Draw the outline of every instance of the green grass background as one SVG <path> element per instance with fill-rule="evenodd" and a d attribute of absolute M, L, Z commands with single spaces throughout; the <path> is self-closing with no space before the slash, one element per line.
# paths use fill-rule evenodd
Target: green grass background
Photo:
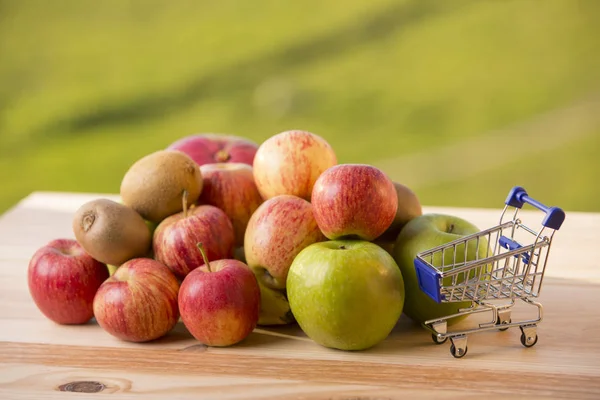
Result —
<path fill-rule="evenodd" d="M 417 1 L 363 0 L 286 2 L 266 1 L 83 1 L 0 0 L 0 213 L 31 192 L 40 190 L 117 193 L 122 175 L 135 160 L 186 135 L 199 132 L 233 133 L 259 142 L 285 129 L 305 129 L 323 136 L 334 146 L 340 162 L 376 163 L 387 159 L 387 165 L 403 165 L 404 171 L 394 171 L 399 180 L 405 177 L 425 205 L 500 207 L 511 185 L 524 185 L 533 197 L 570 210 L 600 211 L 600 123 L 593 115 L 600 110 L 600 0 Z M 491 169 L 468 166 L 469 173 L 457 173 L 455 178 L 420 182 L 420 170 L 467 162 L 474 152 L 460 152 L 424 166 L 418 159 L 407 168 L 405 158 L 484 137 L 581 103 L 589 105 L 586 117 L 594 123 L 567 125 L 563 135 L 574 137 L 557 146 L 536 146 L 548 140 L 543 124 L 536 129 L 534 141 L 512 140 L 500 149 L 482 147 L 476 151 L 501 162 Z M 523 153 L 517 158 L 507 156 L 516 147 Z"/>

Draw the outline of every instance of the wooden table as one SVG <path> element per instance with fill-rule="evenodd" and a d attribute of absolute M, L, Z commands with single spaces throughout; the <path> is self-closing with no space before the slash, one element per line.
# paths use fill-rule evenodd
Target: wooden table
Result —
<path fill-rule="evenodd" d="M 295 326 L 272 329 L 259 328 L 239 345 L 227 348 L 207 348 L 193 339 L 180 324 L 171 334 L 153 343 L 137 344 L 122 342 L 108 335 L 93 322 L 83 326 L 59 326 L 45 319 L 31 301 L 26 284 L 26 272 L 29 259 L 37 248 L 56 237 L 72 237 L 71 226 L 72 213 L 84 202 L 98 196 L 116 198 L 108 195 L 51 193 L 32 193 L 0 219 L 0 399 L 63 399 L 85 395 L 64 392 L 75 391 L 99 392 L 87 395 L 94 398 L 109 393 L 121 398 L 304 399 L 406 399 L 425 397 L 450 398 L 501 398 L 510 393 L 519 396 L 600 398 L 600 214 L 569 212 L 561 229 L 555 236 L 540 301 L 544 306 L 544 319 L 538 328 L 539 342 L 527 350 L 519 341 L 520 329 L 510 329 L 506 332 L 488 331 L 469 336 L 469 352 L 465 358 L 455 359 L 449 354 L 449 342 L 437 347 L 427 332 L 403 317 L 387 340 L 370 350 L 359 352 L 345 352 L 322 348 L 311 341 Z M 425 207 L 424 212 L 443 212 L 464 217 L 483 229 L 496 224 L 501 210 Z M 541 221 L 539 212 L 522 212 L 523 217 Z"/>

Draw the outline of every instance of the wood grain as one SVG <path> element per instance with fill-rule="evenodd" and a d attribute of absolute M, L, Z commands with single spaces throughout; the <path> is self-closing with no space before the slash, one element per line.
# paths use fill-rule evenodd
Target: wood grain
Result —
<path fill-rule="evenodd" d="M 203 351 L 200 359 L 196 352 L 159 349 L 143 352 L 133 349 L 109 349 L 103 348 L 1 343 L 0 348 L 8 363 L 41 364 L 66 368 L 96 369 L 112 371 L 113 375 L 121 376 L 120 371 L 134 370 L 138 374 L 187 376 L 239 377 L 262 380 L 268 385 L 277 381 L 301 381 L 319 384 L 358 385 L 393 388 L 419 389 L 431 385 L 437 389 L 485 393 L 530 395 L 538 393 L 542 395 L 555 396 L 570 394 L 591 398 L 600 392 L 600 380 L 584 375 L 565 373 L 533 372 L 525 374 L 517 370 L 500 371 L 479 366 L 472 368 L 442 368 L 435 366 L 407 365 L 358 361 L 335 361 L 304 358 L 291 358 L 260 356 L 235 357 L 231 355 L 208 351 Z M 103 381 L 91 375 L 85 379 Z M 40 354 L 44 354 L 44 360 L 40 360 Z M 490 386 L 494 381 L 498 386 Z"/>
<path fill-rule="evenodd" d="M 76 388 L 72 382 L 93 382 L 82 389 L 103 388 L 100 392 L 87 395 L 110 394 L 118 398 L 197 398 L 234 399 L 249 398 L 276 399 L 366 399 L 486 397 L 499 398 L 510 394 L 518 397 L 577 398 L 600 398 L 600 274 L 599 270 L 600 214 L 568 212 L 566 222 L 555 238 L 540 301 L 544 306 L 544 319 L 538 328 L 539 342 L 534 348 L 526 349 L 519 342 L 519 329 L 484 332 L 469 336 L 469 353 L 464 359 L 454 359 L 449 352 L 449 343 L 439 346 L 433 344 L 428 333 L 404 317 L 385 341 L 371 349 L 359 352 L 346 352 L 323 348 L 313 342 L 296 326 L 256 329 L 243 343 L 227 348 L 208 348 L 195 341 L 180 323 L 169 335 L 152 343 L 138 344 L 119 341 L 102 331 L 94 321 L 82 326 L 59 326 L 45 319 L 30 299 L 25 279 L 28 260 L 38 247 L 57 237 L 72 237 L 71 218 L 76 208 L 91 198 L 116 196 L 95 194 L 34 193 L 0 218 L 0 395 L 1 399 L 50 398 L 67 398 L 59 388 Z M 496 225 L 500 210 L 425 207 L 425 212 L 440 212 L 463 216 L 482 228 Z M 519 305 L 513 312 L 513 319 L 527 316 L 530 310 Z M 476 324 L 485 320 L 485 314 L 465 320 L 464 325 Z M 539 212 L 523 212 L 523 217 L 541 221 Z"/>

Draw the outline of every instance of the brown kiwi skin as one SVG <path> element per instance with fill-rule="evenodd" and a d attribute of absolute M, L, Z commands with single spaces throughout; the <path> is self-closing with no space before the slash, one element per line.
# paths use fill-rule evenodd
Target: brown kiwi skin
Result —
<path fill-rule="evenodd" d="M 131 207 L 145 219 L 153 222 L 158 223 L 167 217 L 183 210 L 182 197 L 187 191 L 187 204 L 194 204 L 200 196 L 203 186 L 203 180 L 198 164 L 186 154 L 177 150 L 159 150 L 143 157 L 136 161 L 128 170 L 123 177 L 120 188 L 120 193 L 123 203 Z"/>
<path fill-rule="evenodd" d="M 127 206 L 108 199 L 96 199 L 83 204 L 74 214 L 72 226 L 75 237 L 85 251 L 98 261 L 111 265 L 118 266 L 133 258 L 147 256 L 151 245 L 151 233 L 143 218 L 135 211 Z"/>

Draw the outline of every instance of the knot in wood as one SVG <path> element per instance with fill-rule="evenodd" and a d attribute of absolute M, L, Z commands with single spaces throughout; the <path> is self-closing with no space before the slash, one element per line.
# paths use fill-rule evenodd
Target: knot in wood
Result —
<path fill-rule="evenodd" d="M 96 393 L 101 391 L 105 389 L 105 385 L 99 382 L 95 381 L 75 381 L 59 386 L 60 391 L 68 392 L 91 393 Z"/>

